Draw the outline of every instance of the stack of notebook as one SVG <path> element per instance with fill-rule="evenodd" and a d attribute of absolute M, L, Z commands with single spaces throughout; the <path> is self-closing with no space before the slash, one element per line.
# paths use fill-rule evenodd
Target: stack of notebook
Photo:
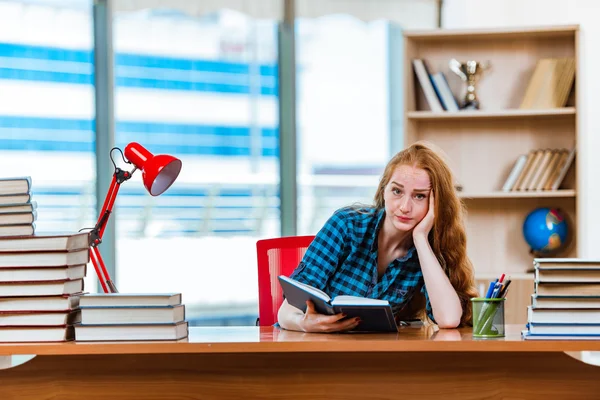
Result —
<path fill-rule="evenodd" d="M 0 237 L 22 235 L 33 235 L 35 230 L 35 222 L 37 218 L 37 203 L 31 199 L 31 177 L 11 177 L 9 178 L 0 178 Z"/>
<path fill-rule="evenodd" d="M 89 241 L 87 232 L 70 234 L 48 236 L 38 235 L 7 237 L 0 237 L 0 342 L 61 341 L 73 339 L 73 324 L 79 321 L 80 317 L 78 309 L 79 298 L 83 290 L 83 279 L 86 273 L 86 265 L 89 260 Z"/>
<path fill-rule="evenodd" d="M 180 293 L 137 294 L 123 293 L 116 293 L 112 294 L 85 294 L 80 298 L 81 322 L 75 325 L 75 340 L 80 341 L 141 341 L 178 340 L 188 337 L 188 324 L 185 320 L 185 310 Z"/>
<path fill-rule="evenodd" d="M 534 260 L 535 276 L 535 289 L 532 298 L 532 305 L 528 307 L 528 320 L 527 329 L 522 332 L 523 338 L 527 340 L 600 340 L 600 260 L 595 260 L 571 258 L 538 258 Z"/>

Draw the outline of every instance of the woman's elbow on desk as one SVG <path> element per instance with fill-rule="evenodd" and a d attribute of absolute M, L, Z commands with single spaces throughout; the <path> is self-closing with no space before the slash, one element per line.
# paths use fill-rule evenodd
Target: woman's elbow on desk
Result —
<path fill-rule="evenodd" d="M 452 329 L 457 328 L 460 324 L 460 318 L 450 317 L 443 317 L 441 318 L 436 318 L 436 324 L 437 324 L 439 328 L 446 329 Z"/>

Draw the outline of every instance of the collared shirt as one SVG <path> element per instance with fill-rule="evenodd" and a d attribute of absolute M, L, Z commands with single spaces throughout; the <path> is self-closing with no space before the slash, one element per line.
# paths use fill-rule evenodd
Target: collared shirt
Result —
<path fill-rule="evenodd" d="M 434 321 L 428 294 L 425 287 L 417 252 L 413 245 L 406 255 L 391 262 L 382 276 L 378 279 L 378 244 L 377 237 L 385 216 L 385 210 L 370 208 L 355 209 L 351 208 L 342 208 L 334 213 L 318 233 L 305 254 L 302 260 L 290 277 L 321 290 L 333 298 L 339 295 L 348 295 L 388 300 L 395 314 L 402 310 L 418 290 L 425 295 L 427 315 Z"/>

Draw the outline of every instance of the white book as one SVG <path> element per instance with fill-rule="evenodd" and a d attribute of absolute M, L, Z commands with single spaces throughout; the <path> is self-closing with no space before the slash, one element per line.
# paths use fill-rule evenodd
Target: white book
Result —
<path fill-rule="evenodd" d="M 27 176 L 22 177 L 12 177 L 0 178 L 0 195 L 11 195 L 26 194 L 30 192 L 31 188 L 31 177 Z"/>
<path fill-rule="evenodd" d="M 188 337 L 188 323 L 184 321 L 176 324 L 128 325 L 83 325 L 79 324 L 75 325 L 75 335 L 76 341 L 148 341 L 171 340 L 179 340 Z"/>
<path fill-rule="evenodd" d="M 0 238 L 0 252 L 42 252 L 47 251 L 66 252 L 70 252 L 89 248 L 89 232 L 68 233 L 52 235 L 36 235 L 20 237 L 18 236 Z"/>
<path fill-rule="evenodd" d="M 521 333 L 524 340 L 545 340 L 543 341 L 552 340 L 570 340 L 574 341 L 589 340 L 600 340 L 600 336 L 592 335 L 535 335 L 524 329 Z"/>
<path fill-rule="evenodd" d="M 56 267 L 74 265 L 87 264 L 89 261 L 89 249 L 85 249 L 83 250 L 68 252 L 23 252 L 19 253 L 13 252 L 0 252 L 0 267 L 27 267 L 31 268 L 40 267 Z"/>
<path fill-rule="evenodd" d="M 37 210 L 37 202 L 31 201 L 32 202 L 22 204 L 18 204 L 0 205 L 0 215 L 7 213 L 18 213 L 31 212 Z"/>
<path fill-rule="evenodd" d="M 81 307 L 81 311 L 82 315 L 81 320 L 81 325 L 112 324 L 157 324 L 176 323 L 185 320 L 185 308 L 183 304 L 178 306 L 156 307 Z"/>
<path fill-rule="evenodd" d="M 529 324 L 529 332 L 533 335 L 593 335 L 600 336 L 600 324 Z"/>
<path fill-rule="evenodd" d="M 83 279 L 70 281 L 34 282 L 0 283 L 0 297 L 12 297 L 35 296 L 48 296 L 70 294 L 74 294 L 82 292 L 84 284 Z"/>
<path fill-rule="evenodd" d="M 502 188 L 502 191 L 507 192 L 511 191 L 515 183 L 522 171 L 525 165 L 527 158 L 527 154 L 522 154 L 524 155 L 519 156 L 515 163 L 513 167 Z"/>
<path fill-rule="evenodd" d="M 560 323 L 579 324 L 585 324 L 600 323 L 600 309 L 582 309 L 578 310 L 572 309 L 533 309 L 532 306 L 528 306 L 528 322 L 533 324 L 537 323 L 554 324 Z"/>
<path fill-rule="evenodd" d="M 65 296 L 47 296 L 25 297 L 0 297 L 0 312 L 13 311 L 66 311 L 78 308 L 80 299 L 79 295 L 73 295 Z"/>
<path fill-rule="evenodd" d="M 62 342 L 72 340 L 74 339 L 74 331 L 72 326 L 67 326 L 65 327 L 8 327 L 0 329 L 0 342 L 14 343 L 23 342 Z"/>
<path fill-rule="evenodd" d="M 155 306 L 173 306 L 181 304 L 181 293 L 95 293 L 91 294 L 86 294 L 81 297 L 80 306 L 85 307 L 116 307 Z"/>
<path fill-rule="evenodd" d="M 60 326 L 71 325 L 80 322 L 81 316 L 79 309 L 74 311 L 64 312 L 14 312 L 4 313 L 0 312 L 0 327 L 15 326 Z"/>
<path fill-rule="evenodd" d="M 10 213 L 0 213 L 0 225 L 6 226 L 9 225 L 26 225 L 34 223 L 37 219 L 37 210 L 28 212 Z"/>
<path fill-rule="evenodd" d="M 27 203 L 31 202 L 31 194 L 29 193 L 23 193 L 25 194 L 9 195 L 0 195 L 0 205 L 18 205 Z"/>
<path fill-rule="evenodd" d="M 428 72 L 423 60 L 419 59 L 413 59 L 413 67 L 428 104 L 432 111 L 437 112 L 443 112 L 444 110 L 438 98 L 432 83 Z"/>
<path fill-rule="evenodd" d="M 0 282 L 25 282 L 48 281 L 56 281 L 75 280 L 84 278 L 86 275 L 86 264 L 73 266 L 52 268 L 0 268 Z"/>
<path fill-rule="evenodd" d="M 35 224 L 17 225 L 12 225 L 0 226 L 0 237 L 20 236 L 33 235 L 35 231 Z"/>

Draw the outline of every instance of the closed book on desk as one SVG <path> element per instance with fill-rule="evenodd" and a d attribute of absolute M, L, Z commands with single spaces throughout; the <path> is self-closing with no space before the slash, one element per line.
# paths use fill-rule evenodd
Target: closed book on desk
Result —
<path fill-rule="evenodd" d="M 92 294 L 86 294 L 81 297 L 80 304 L 81 307 L 124 307 L 147 306 L 145 307 L 173 306 L 181 304 L 181 293 L 97 293 Z"/>
<path fill-rule="evenodd" d="M 34 235 L 21 237 L 17 236 L 0 238 L 0 252 L 72 252 L 89 248 L 89 232 L 81 233 L 69 233 L 53 235 Z"/>
<path fill-rule="evenodd" d="M 33 282 L 4 282 L 0 283 L 0 297 L 42 296 L 65 295 L 81 293 L 83 290 L 83 279 L 77 279 L 79 280 L 67 281 L 55 281 Z"/>
<path fill-rule="evenodd" d="M 43 296 L 21 297 L 0 297 L 0 312 L 7 311 L 65 311 L 77 309 L 79 305 L 79 295 L 73 295 Z"/>
<path fill-rule="evenodd" d="M 0 213 L 0 225 L 4 226 L 15 225 L 25 225 L 34 223 L 37 219 L 37 211 L 33 211 L 29 212 L 5 213 Z"/>
<path fill-rule="evenodd" d="M 528 306 L 528 317 L 527 321 L 532 324 L 589 324 L 600 323 L 600 309 L 539 309 Z"/>
<path fill-rule="evenodd" d="M 585 309 L 596 308 L 600 309 L 600 297 L 590 296 L 575 296 L 571 297 L 565 296 L 544 296 L 536 294 L 531 294 L 533 308 L 546 308 L 569 309 Z"/>
<path fill-rule="evenodd" d="M 26 194 L 30 192 L 31 188 L 31 177 L 27 176 L 22 177 L 14 177 L 0 178 L 0 195 L 11 195 Z"/>
<path fill-rule="evenodd" d="M 35 223 L 30 224 L 20 225 L 12 225 L 0 226 L 0 237 L 23 236 L 29 235 L 33 235 L 35 231 Z"/>
<path fill-rule="evenodd" d="M 539 295 L 560 296 L 600 296 L 600 283 L 589 282 L 581 283 L 546 282 L 540 282 L 534 281 L 535 293 Z"/>
<path fill-rule="evenodd" d="M 591 324 L 551 323 L 553 324 L 537 323 L 528 323 L 529 331 L 532 335 L 592 335 L 599 336 L 600 340 L 600 324 L 595 323 Z"/>
<path fill-rule="evenodd" d="M 155 307 L 81 307 L 82 316 L 81 321 L 82 325 L 105 324 L 161 324 L 182 322 L 185 318 L 185 309 L 184 305 L 176 305 L 178 306 Z"/>
<path fill-rule="evenodd" d="M 174 324 L 161 324 L 139 325 L 132 324 L 120 325 L 87 325 L 79 324 L 75 325 L 75 336 L 77 341 L 148 341 L 171 340 L 179 340 L 188 336 L 188 323 L 185 321 Z"/>
<path fill-rule="evenodd" d="M 0 342 L 12 343 L 27 342 L 60 342 L 69 341 L 74 339 L 74 332 L 72 326 L 66 325 L 68 326 L 50 327 L 9 327 L 0 329 Z"/>
<path fill-rule="evenodd" d="M 36 267 L 57 267 L 74 265 L 87 264 L 89 260 L 89 249 L 78 250 L 80 251 L 66 252 L 0 252 L 0 268 L 23 267 L 35 268 Z"/>
<path fill-rule="evenodd" d="M 588 340 L 600 340 L 600 336 L 594 335 L 561 335 L 539 334 L 532 334 L 526 330 L 522 330 L 522 338 L 525 340 L 571 340 L 575 341 Z"/>
<path fill-rule="evenodd" d="M 33 311 L 27 312 L 20 311 L 14 312 L 0 312 L 0 327 L 17 326 L 61 326 L 70 325 L 80 322 L 81 316 L 79 310 L 74 310 L 70 311 L 50 312 Z"/>
<path fill-rule="evenodd" d="M 306 301 L 310 300 L 314 303 L 316 311 L 322 314 L 331 315 L 342 313 L 346 314 L 348 318 L 352 318 L 359 317 L 361 321 L 357 327 L 352 331 L 369 332 L 397 332 L 397 326 L 389 301 L 351 296 L 338 296 L 332 299 L 325 293 L 309 285 L 304 284 L 288 277 L 282 275 L 278 277 L 284 294 L 289 304 L 305 312 L 306 310 Z"/>
<path fill-rule="evenodd" d="M 18 213 L 31 212 L 37 210 L 37 202 L 31 201 L 32 202 L 13 204 L 0 204 L 0 215 L 8 213 L 8 214 L 13 213 Z"/>
<path fill-rule="evenodd" d="M 48 281 L 54 281 L 75 280 L 84 278 L 86 273 L 86 264 L 81 265 L 49 268 L 50 267 L 36 268 L 0 268 L 0 282 L 25 282 Z"/>

